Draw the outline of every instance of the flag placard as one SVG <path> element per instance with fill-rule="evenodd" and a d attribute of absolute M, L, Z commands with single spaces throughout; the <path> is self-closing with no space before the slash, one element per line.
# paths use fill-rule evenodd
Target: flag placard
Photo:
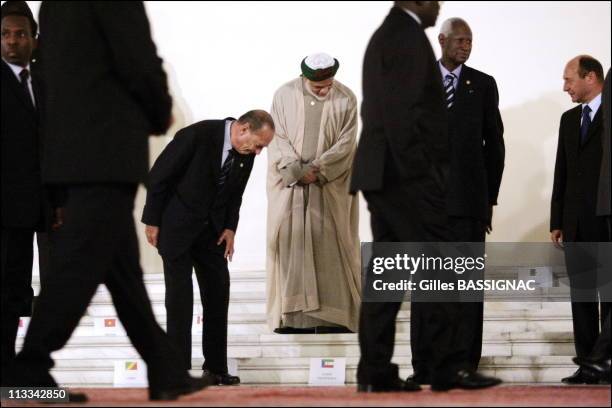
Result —
<path fill-rule="evenodd" d="M 121 336 L 126 335 L 126 333 L 118 318 L 116 317 L 94 317 L 94 329 L 93 331 L 95 336 Z"/>
<path fill-rule="evenodd" d="M 204 318 L 202 314 L 198 314 L 193 316 L 192 327 L 192 334 L 199 335 L 203 334 L 202 333 L 203 327 L 203 322 Z"/>
<path fill-rule="evenodd" d="M 334 358 L 326 357 L 324 358 L 311 358 L 310 362 L 309 381 L 309 385 L 314 386 L 339 386 L 344 385 L 346 372 L 346 358 Z"/>
<path fill-rule="evenodd" d="M 25 335 L 28 329 L 30 321 L 30 317 L 20 317 L 18 325 L 17 337 L 25 337 Z"/>
<path fill-rule="evenodd" d="M 147 372 L 145 363 L 141 360 L 123 360 L 114 362 L 114 378 L 113 383 L 114 387 L 147 387 L 148 383 L 147 378 Z"/>

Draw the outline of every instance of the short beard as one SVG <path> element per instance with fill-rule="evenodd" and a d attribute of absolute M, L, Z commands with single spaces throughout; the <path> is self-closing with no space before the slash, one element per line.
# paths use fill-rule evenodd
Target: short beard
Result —
<path fill-rule="evenodd" d="M 304 85 L 305 88 L 309 94 L 319 101 L 323 102 L 328 99 L 329 96 L 331 92 L 331 90 L 330 88 L 330 92 L 328 92 L 326 96 L 322 97 L 319 96 L 314 93 L 310 87 L 309 83 L 305 80 Z"/>

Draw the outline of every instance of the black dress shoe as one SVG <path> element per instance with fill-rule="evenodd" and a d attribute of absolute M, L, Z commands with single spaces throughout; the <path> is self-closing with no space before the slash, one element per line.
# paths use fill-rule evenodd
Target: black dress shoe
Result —
<path fill-rule="evenodd" d="M 217 374 L 212 372 L 207 369 L 203 369 L 202 378 L 206 378 L 208 382 L 212 385 L 225 385 L 234 386 L 240 384 L 240 378 L 237 376 L 233 376 L 227 373 L 221 374 Z"/>
<path fill-rule="evenodd" d="M 421 389 L 420 385 L 412 381 L 405 381 L 399 378 L 396 379 L 396 380 L 390 383 L 384 384 L 358 384 L 357 391 L 360 392 L 406 392 L 420 391 Z"/>
<path fill-rule="evenodd" d="M 576 357 L 572 360 L 584 370 L 587 374 L 587 376 L 594 376 L 598 378 L 600 384 L 610 384 L 611 369 L 610 360 L 599 360 L 601 361 L 587 359 L 585 358 Z"/>
<path fill-rule="evenodd" d="M 149 389 L 149 396 L 150 400 L 156 401 L 161 400 L 176 400 L 179 396 L 186 395 L 197 392 L 212 384 L 208 383 L 208 379 L 202 378 L 197 378 L 189 377 L 183 386 L 173 388 L 169 389 L 165 389 L 159 390 Z"/>
<path fill-rule="evenodd" d="M 415 382 L 416 383 L 426 385 L 430 385 L 431 383 L 430 376 L 422 374 L 421 372 L 417 372 L 407 377 L 407 381 Z"/>
<path fill-rule="evenodd" d="M 498 385 L 502 382 L 499 378 L 485 376 L 476 372 L 465 370 L 461 370 L 448 382 L 436 383 L 432 381 L 431 387 L 432 391 L 447 391 L 454 388 L 467 389 L 478 389 L 490 387 Z"/>
<path fill-rule="evenodd" d="M 282 327 L 274 329 L 274 333 L 281 334 L 315 334 L 316 329 L 314 327 L 312 328 L 298 328 L 288 327 L 284 326 L 286 327 Z"/>
<path fill-rule="evenodd" d="M 562 381 L 565 384 L 571 385 L 584 384 L 598 384 L 599 378 L 595 374 L 588 372 L 581 367 L 576 370 L 576 372 L 570 376 L 563 378 Z"/>

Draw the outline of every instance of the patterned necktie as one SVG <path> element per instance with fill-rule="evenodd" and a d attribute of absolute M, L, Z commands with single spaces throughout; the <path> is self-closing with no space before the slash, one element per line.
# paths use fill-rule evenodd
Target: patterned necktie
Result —
<path fill-rule="evenodd" d="M 217 183 L 218 187 L 221 188 L 224 184 L 228 177 L 230 173 L 234 158 L 234 149 L 228 150 L 228 154 L 222 166 L 220 174 Z"/>
<path fill-rule="evenodd" d="M 583 108 L 582 113 L 582 121 L 580 129 L 580 134 L 581 138 L 580 139 L 581 145 L 585 145 L 584 144 L 587 140 L 588 131 L 591 124 L 591 120 L 590 116 L 591 108 L 587 105 L 586 104 Z"/>
<path fill-rule="evenodd" d="M 447 110 L 451 108 L 454 102 L 455 96 L 455 92 L 454 81 L 456 77 L 455 74 L 451 73 L 447 75 L 446 74 L 444 82 L 444 86 L 446 97 L 446 102 Z"/>
<path fill-rule="evenodd" d="M 34 108 L 34 106 L 30 92 L 28 83 L 29 75 L 29 71 L 26 69 L 22 69 L 19 74 L 19 75 L 21 82 L 22 91 L 31 108 Z"/>

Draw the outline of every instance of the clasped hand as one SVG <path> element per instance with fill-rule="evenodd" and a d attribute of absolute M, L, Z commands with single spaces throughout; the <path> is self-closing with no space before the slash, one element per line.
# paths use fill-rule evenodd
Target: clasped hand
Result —
<path fill-rule="evenodd" d="M 299 181 L 300 184 L 305 185 L 311 184 L 317 181 L 318 179 L 319 167 L 314 165 L 310 165 L 308 170 L 302 177 Z"/>

